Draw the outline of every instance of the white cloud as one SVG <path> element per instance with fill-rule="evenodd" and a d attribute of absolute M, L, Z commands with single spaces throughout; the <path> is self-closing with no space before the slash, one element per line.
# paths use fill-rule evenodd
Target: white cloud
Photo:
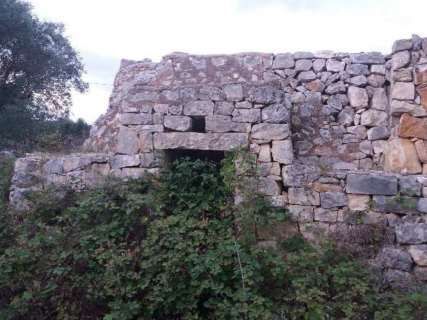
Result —
<path fill-rule="evenodd" d="M 91 82 L 111 84 L 120 58 L 141 59 L 147 57 L 157 61 L 164 55 L 174 51 L 180 51 L 203 54 L 218 53 L 230 53 L 250 51 L 277 52 L 330 49 L 337 51 L 376 51 L 389 52 L 393 41 L 400 38 L 407 38 L 413 33 L 427 36 L 424 16 L 427 9 L 427 0 L 365 0 L 353 1 L 331 0 L 132 0 L 111 0 L 32 0 L 36 14 L 45 19 L 61 22 L 65 24 L 73 45 L 82 53 L 88 68 L 87 80 Z M 75 97 L 73 111 L 75 117 L 83 117 L 90 121 L 106 110 L 109 87 L 94 84 L 89 94 Z"/>

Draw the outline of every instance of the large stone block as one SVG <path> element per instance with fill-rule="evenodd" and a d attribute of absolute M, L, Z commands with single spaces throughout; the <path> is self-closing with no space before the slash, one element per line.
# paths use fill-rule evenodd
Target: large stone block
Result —
<path fill-rule="evenodd" d="M 427 266 L 427 245 L 412 245 L 414 246 L 410 246 L 408 251 L 412 257 L 412 258 L 417 265 L 420 266 Z"/>
<path fill-rule="evenodd" d="M 117 155 L 112 158 L 111 164 L 111 168 L 114 169 L 119 169 L 127 167 L 136 167 L 140 165 L 140 159 L 139 155 Z"/>
<path fill-rule="evenodd" d="M 120 116 L 120 123 L 124 125 L 146 125 L 153 124 L 153 118 L 152 114 L 146 113 L 122 113 Z"/>
<path fill-rule="evenodd" d="M 404 223 L 396 226 L 396 238 L 398 243 L 403 244 L 420 244 L 427 243 L 427 223 Z"/>
<path fill-rule="evenodd" d="M 272 156 L 274 161 L 284 164 L 291 164 L 294 158 L 292 143 L 293 142 L 289 139 L 285 140 L 277 141 L 273 141 L 272 146 Z"/>
<path fill-rule="evenodd" d="M 261 120 L 261 110 L 259 109 L 235 109 L 232 114 L 232 118 L 234 122 L 251 123 L 259 123 Z"/>
<path fill-rule="evenodd" d="M 360 53 L 350 54 L 350 58 L 352 63 L 359 64 L 383 64 L 385 63 L 385 59 L 383 55 L 379 52 L 371 52 L 369 53 Z"/>
<path fill-rule="evenodd" d="M 405 138 L 417 138 L 427 140 L 427 119 L 421 119 L 413 117 L 407 114 L 403 114 L 400 119 L 399 132 L 399 136 Z"/>
<path fill-rule="evenodd" d="M 404 196 L 373 196 L 372 209 L 376 211 L 381 212 L 401 214 L 408 214 L 417 213 L 417 198 L 408 197 Z"/>
<path fill-rule="evenodd" d="M 214 107 L 214 103 L 211 101 L 192 101 L 184 105 L 183 114 L 189 116 L 205 116 L 212 115 L 213 113 Z"/>
<path fill-rule="evenodd" d="M 177 131 L 188 131 L 191 129 L 192 125 L 192 121 L 191 117 L 185 116 L 165 116 L 164 119 L 164 124 L 165 128 L 166 128 Z"/>
<path fill-rule="evenodd" d="M 250 132 L 251 128 L 251 124 L 249 123 L 233 122 L 230 116 L 216 115 L 206 117 L 206 132 L 216 132 L 220 133 L 225 132 Z"/>
<path fill-rule="evenodd" d="M 384 153 L 385 157 L 384 168 L 385 171 L 400 173 L 405 174 L 416 174 L 422 172 L 422 167 L 419 160 L 414 144 L 410 140 L 404 139 L 394 139 L 389 141 L 385 147 Z"/>
<path fill-rule="evenodd" d="M 319 206 L 320 204 L 320 198 L 319 193 L 316 192 L 312 190 L 304 188 L 289 188 L 288 193 L 289 203 L 291 204 L 302 205 L 308 205 Z"/>
<path fill-rule="evenodd" d="M 422 184 L 418 181 L 418 177 L 414 176 L 403 176 L 399 178 L 399 188 L 400 194 L 408 196 L 411 196 L 416 197 L 421 196 L 421 190 Z"/>
<path fill-rule="evenodd" d="M 419 160 L 423 163 L 427 163 L 427 141 L 425 141 L 419 140 L 415 142 L 415 146 L 418 156 Z"/>
<path fill-rule="evenodd" d="M 389 269 L 392 269 L 404 271 L 411 271 L 413 263 L 411 257 L 411 255 L 404 251 L 396 248 L 384 248 L 379 255 L 378 259 L 382 267 Z"/>
<path fill-rule="evenodd" d="M 392 87 L 392 91 L 391 96 L 393 99 L 402 100 L 413 100 L 415 97 L 415 88 L 413 83 L 405 82 L 396 82 Z"/>
<path fill-rule="evenodd" d="M 264 122 L 281 124 L 279 123 L 290 123 L 290 108 L 289 108 L 284 104 L 276 104 L 269 106 L 262 109 L 262 121 Z"/>
<path fill-rule="evenodd" d="M 294 67 L 295 63 L 295 61 L 291 53 L 285 53 L 283 54 L 277 54 L 274 59 L 273 64 L 273 69 L 285 69 Z"/>
<path fill-rule="evenodd" d="M 288 138 L 290 135 L 290 128 L 288 124 L 275 124 L 262 123 L 252 126 L 252 138 L 255 139 L 270 141 L 273 140 L 282 140 Z"/>
<path fill-rule="evenodd" d="M 387 122 L 388 116 L 386 112 L 372 109 L 370 109 L 362 113 L 361 118 L 361 124 L 365 126 L 372 127 L 376 126 L 380 127 L 383 126 L 387 126 Z"/>
<path fill-rule="evenodd" d="M 347 179 L 346 191 L 349 193 L 359 194 L 386 195 L 396 195 L 398 188 L 398 182 L 396 177 L 382 175 L 380 174 L 348 174 Z"/>
<path fill-rule="evenodd" d="M 139 147 L 140 143 L 138 137 L 137 131 L 129 128 L 127 127 L 123 127 L 123 126 L 119 128 L 119 131 L 117 135 L 117 139 L 116 152 L 120 154 L 126 154 L 130 155 L 135 154 L 139 151 Z"/>
<path fill-rule="evenodd" d="M 409 64 L 411 57 L 410 52 L 405 50 L 406 51 L 403 51 L 393 54 L 392 59 L 392 69 L 394 70 L 399 69 L 405 67 Z"/>
<path fill-rule="evenodd" d="M 243 100 L 244 93 L 243 90 L 243 86 L 240 84 L 231 84 L 224 86 L 224 92 L 228 101 L 239 101 Z"/>
<path fill-rule="evenodd" d="M 355 108 L 363 108 L 368 106 L 368 102 L 369 100 L 368 95 L 366 89 L 361 88 L 353 86 L 352 86 L 348 88 L 348 98 L 351 106 Z"/>
<path fill-rule="evenodd" d="M 180 149 L 205 150 L 230 151 L 239 147 L 246 146 L 248 145 L 248 134 L 244 133 L 207 133 L 185 132 L 166 132 L 162 133 L 154 133 L 154 149 Z"/>
<path fill-rule="evenodd" d="M 375 88 L 374 91 L 371 103 L 371 108 L 378 110 L 384 111 L 387 109 L 388 105 L 388 99 L 384 88 Z"/>
<path fill-rule="evenodd" d="M 320 197 L 321 207 L 325 209 L 327 209 L 341 207 L 347 206 L 348 202 L 348 200 L 346 194 L 341 192 L 322 192 L 321 194 L 320 192 Z"/>

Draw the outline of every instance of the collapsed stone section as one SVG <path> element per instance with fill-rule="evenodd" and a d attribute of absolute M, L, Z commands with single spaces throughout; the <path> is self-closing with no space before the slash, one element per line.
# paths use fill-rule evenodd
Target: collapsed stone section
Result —
<path fill-rule="evenodd" d="M 371 255 L 379 264 L 389 282 L 400 283 L 414 280 L 427 281 L 427 43 L 427 39 L 414 36 L 410 39 L 396 41 L 390 55 L 371 53 L 296 52 L 273 55 L 254 53 L 231 55 L 199 56 L 178 53 L 166 56 L 160 63 L 123 61 L 116 78 L 108 112 L 96 122 L 85 145 L 85 151 L 94 153 L 62 156 L 31 155 L 17 162 L 11 197 L 12 204 L 17 208 L 25 206 L 25 192 L 46 188 L 50 184 L 68 184 L 78 191 L 96 184 L 107 174 L 122 178 L 141 176 L 148 172 L 155 173 L 163 166 L 165 155 L 175 150 L 188 151 L 226 152 L 245 146 L 256 156 L 260 178 L 253 183 L 274 205 L 287 208 L 296 224 L 296 230 L 310 240 L 339 234 L 351 243 L 371 244 L 377 229 L 381 229 L 382 248 L 377 256 Z M 274 240 L 274 233 L 265 233 L 262 240 Z"/>

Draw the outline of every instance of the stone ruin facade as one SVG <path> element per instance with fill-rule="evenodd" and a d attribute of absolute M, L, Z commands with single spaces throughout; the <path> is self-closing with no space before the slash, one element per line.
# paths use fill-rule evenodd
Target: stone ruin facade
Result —
<path fill-rule="evenodd" d="M 116 77 L 108 111 L 95 124 L 81 154 L 61 155 L 32 154 L 17 160 L 10 199 L 14 207 L 22 210 L 29 207 L 24 195 L 29 191 L 43 189 L 50 185 L 67 185 L 79 190 L 98 184 L 105 176 L 111 175 L 122 178 L 141 177 L 147 172 L 154 173 L 165 163 L 183 154 L 217 156 L 240 147 L 246 147 L 256 155 L 260 174 L 257 187 L 275 206 L 286 207 L 296 223 L 297 230 L 311 240 L 321 235 L 356 234 L 351 241 L 363 243 L 363 230 L 370 226 L 381 226 L 384 236 L 383 248 L 374 258 L 391 284 L 413 281 L 427 282 L 427 39 L 414 36 L 410 39 L 396 41 L 389 56 L 376 52 L 366 53 L 302 52 L 278 54 L 249 53 L 232 55 L 201 56 L 179 53 L 168 55 L 159 63 L 148 61 L 123 61 Z M 265 241 L 275 236 L 266 234 Z"/>

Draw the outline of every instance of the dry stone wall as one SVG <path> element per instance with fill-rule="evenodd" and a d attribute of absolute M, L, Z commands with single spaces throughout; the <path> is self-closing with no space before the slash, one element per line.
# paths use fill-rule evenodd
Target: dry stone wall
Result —
<path fill-rule="evenodd" d="M 107 113 L 96 122 L 85 145 L 85 153 L 65 156 L 31 155 L 17 161 L 10 202 L 17 208 L 24 209 L 29 206 L 24 197 L 28 191 L 43 189 L 52 184 L 70 185 L 78 191 L 99 183 L 107 175 L 123 178 L 144 176 L 147 172 L 156 173 L 165 162 L 167 153 L 176 150 L 222 151 L 227 152 L 244 146 L 256 155 L 260 176 L 256 183 L 258 190 L 271 200 L 274 205 L 287 208 L 295 221 L 297 230 L 309 239 L 317 239 L 322 235 L 351 237 L 350 242 L 373 244 L 372 226 L 380 227 L 382 249 L 369 257 L 382 268 L 389 282 L 399 284 L 416 280 L 427 281 L 427 39 L 414 36 L 410 39 L 396 41 L 389 56 L 376 52 L 366 53 L 302 52 L 279 54 L 252 53 L 232 55 L 199 56 L 180 53 L 170 54 L 157 64 L 147 60 L 137 62 L 123 61 L 117 76 Z"/>

